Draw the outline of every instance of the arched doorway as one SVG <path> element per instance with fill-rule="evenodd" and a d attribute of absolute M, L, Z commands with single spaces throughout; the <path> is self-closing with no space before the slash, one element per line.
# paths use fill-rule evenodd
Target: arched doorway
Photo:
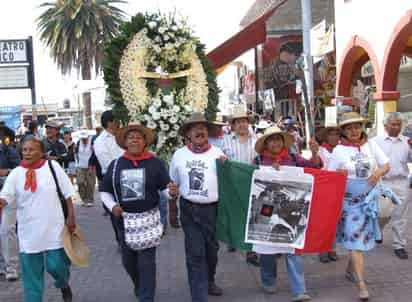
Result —
<path fill-rule="evenodd" d="M 376 99 L 383 100 L 399 100 L 401 96 L 406 90 L 410 90 L 410 92 L 405 94 L 412 94 L 412 85 L 410 85 L 410 80 L 403 73 L 410 73 L 411 78 L 412 76 L 412 10 L 409 10 L 399 22 L 396 26 L 386 49 L 382 65 L 382 75 L 380 81 L 380 88 L 375 95 Z M 400 100 L 401 109 L 402 107 L 402 100 Z"/>
<path fill-rule="evenodd" d="M 353 36 L 343 54 L 339 64 L 337 79 L 336 95 L 348 98 L 352 98 L 352 86 L 356 77 L 360 75 L 361 70 L 364 65 L 369 62 L 371 70 L 370 73 L 373 77 L 373 82 L 377 84 L 379 83 L 380 73 L 379 63 L 373 50 L 369 43 L 359 36 Z"/>

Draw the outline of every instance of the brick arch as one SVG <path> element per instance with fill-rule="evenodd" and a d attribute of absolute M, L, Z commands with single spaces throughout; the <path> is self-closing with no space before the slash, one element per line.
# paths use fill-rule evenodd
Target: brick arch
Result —
<path fill-rule="evenodd" d="M 382 64 L 382 75 L 380 85 L 381 89 L 376 92 L 384 97 L 387 92 L 396 92 L 397 88 L 398 75 L 401 56 L 404 55 L 412 56 L 412 47 L 408 41 L 412 36 L 412 10 L 409 10 L 401 19 L 395 27 L 385 52 Z"/>
<path fill-rule="evenodd" d="M 366 40 L 357 35 L 352 37 L 343 53 L 342 58 L 339 63 L 337 78 L 336 95 L 338 96 L 351 97 L 351 87 L 352 81 L 356 72 L 359 72 L 361 68 L 366 62 L 370 60 L 372 64 L 374 70 L 375 78 L 375 82 L 379 84 L 380 74 L 380 69 L 378 61 L 376 55 L 371 46 Z"/>

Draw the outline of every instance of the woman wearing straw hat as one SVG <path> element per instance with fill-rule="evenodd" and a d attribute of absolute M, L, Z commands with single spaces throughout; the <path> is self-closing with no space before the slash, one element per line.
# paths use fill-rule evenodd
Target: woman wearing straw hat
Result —
<path fill-rule="evenodd" d="M 322 160 L 323 165 L 323 169 L 327 170 L 330 160 L 332 156 L 333 149 L 339 144 L 340 138 L 340 133 L 339 129 L 337 125 L 329 125 L 320 130 L 319 137 L 321 144 L 319 150 L 319 155 Z M 339 260 L 336 252 L 334 247 L 333 249 L 326 253 L 319 254 L 319 258 L 320 262 L 324 263 L 328 263 L 330 261 L 335 261 Z"/>
<path fill-rule="evenodd" d="M 156 248 L 159 244 L 163 231 L 163 226 L 160 220 L 159 202 L 160 198 L 159 192 L 175 198 L 178 194 L 176 186 L 171 183 L 167 170 L 162 161 L 146 150 L 153 143 L 154 135 L 151 130 L 140 125 L 130 125 L 120 129 L 116 134 L 116 141 L 118 145 L 126 150 L 124 154 L 110 164 L 104 177 L 101 193 L 101 198 L 105 205 L 117 219 L 117 227 L 119 234 L 123 266 L 134 284 L 134 292 L 139 301 L 150 302 L 154 301 L 156 282 Z"/>
<path fill-rule="evenodd" d="M 366 211 L 363 211 L 364 201 L 367 194 L 389 170 L 389 160 L 375 142 L 368 140 L 363 128 L 368 121 L 353 111 L 348 113 L 344 113 L 339 124 L 342 135 L 342 141 L 333 151 L 329 166 L 329 170 L 344 171 L 348 176 L 346 191 L 343 208 L 342 217 L 337 230 L 337 242 L 342 243 L 344 247 L 350 251 L 350 256 L 346 276 L 349 280 L 357 282 L 359 290 L 359 298 L 363 301 L 369 300 L 369 295 L 364 277 L 364 252 L 372 249 L 376 246 L 375 236 L 378 231 Z"/>
<path fill-rule="evenodd" d="M 19 167 L 15 168 L 9 175 L 0 194 L 0 208 L 17 203 L 18 237 L 20 252 L 20 258 L 25 302 L 41 302 L 44 289 L 44 269 L 55 278 L 55 286 L 61 289 L 63 301 L 72 302 L 72 292 L 69 285 L 70 269 L 70 261 L 63 247 L 63 240 L 62 235 L 66 224 L 70 232 L 75 231 L 75 222 L 73 206 L 71 198 L 76 193 L 68 177 L 61 166 L 55 161 L 48 162 L 44 158 L 46 154 L 46 147 L 44 143 L 33 136 L 27 136 L 23 142 L 22 149 L 23 159 Z M 62 205 L 56 186 L 51 167 L 53 168 L 59 187 L 67 206 L 67 217 L 66 222 L 63 214 Z"/>
<path fill-rule="evenodd" d="M 255 161 L 257 165 L 272 166 L 277 169 L 281 166 L 291 166 L 300 167 L 321 168 L 322 162 L 318 155 L 319 147 L 315 140 L 310 140 L 310 147 L 312 154 L 312 160 L 307 160 L 296 154 L 289 153 L 289 149 L 295 142 L 294 137 L 290 134 L 281 130 L 276 125 L 267 129 L 262 137 L 257 140 L 255 147 L 256 152 L 259 154 Z M 283 253 L 285 254 L 285 258 L 289 280 L 293 296 L 291 301 L 308 301 L 312 298 L 306 294 L 306 289 L 304 275 L 303 260 L 302 256 L 293 254 L 293 248 L 286 254 L 284 248 L 281 252 L 275 248 L 259 245 L 254 245 L 254 250 L 260 254 L 260 268 L 262 284 L 263 289 L 266 293 L 271 294 L 275 293 L 276 289 L 275 285 L 277 272 L 276 258 L 276 254 Z"/>

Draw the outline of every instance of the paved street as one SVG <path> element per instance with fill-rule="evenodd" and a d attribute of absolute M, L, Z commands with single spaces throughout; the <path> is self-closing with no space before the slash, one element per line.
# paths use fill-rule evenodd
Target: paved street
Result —
<path fill-rule="evenodd" d="M 71 282 L 75 295 L 74 301 L 81 302 L 107 302 L 116 301 L 120 302 L 137 301 L 133 296 L 131 283 L 121 265 L 120 256 L 114 244 L 114 238 L 108 217 L 103 217 L 100 205 L 93 208 L 87 208 L 77 207 L 78 222 L 85 232 L 92 252 L 90 268 L 84 269 L 73 269 Z M 217 281 L 224 289 L 224 296 L 219 298 L 211 298 L 210 302 L 244 302 L 289 301 L 289 288 L 282 258 L 280 262 L 279 292 L 274 296 L 269 296 L 262 293 L 259 287 L 259 274 L 256 268 L 246 265 L 244 261 L 244 256 L 239 253 L 228 253 L 222 243 L 218 268 Z M 412 260 L 402 261 L 394 257 L 390 245 L 390 233 L 386 230 L 385 243 L 367 256 L 367 278 L 373 301 L 390 302 L 409 302 L 412 298 Z M 184 260 L 183 235 L 181 230 L 170 230 L 158 250 L 158 274 L 157 301 L 176 302 L 190 302 L 189 291 L 187 284 Z M 325 302 L 337 302 L 358 301 L 356 288 L 344 279 L 343 274 L 347 256 L 342 252 L 341 261 L 331 264 L 319 264 L 315 256 L 306 256 L 305 265 L 308 290 L 314 301 Z M 0 280 L 0 302 L 22 302 L 22 291 L 20 282 L 10 283 Z M 43 301 L 61 301 L 60 292 L 53 288 L 51 280 L 47 275 L 46 297 Z"/>

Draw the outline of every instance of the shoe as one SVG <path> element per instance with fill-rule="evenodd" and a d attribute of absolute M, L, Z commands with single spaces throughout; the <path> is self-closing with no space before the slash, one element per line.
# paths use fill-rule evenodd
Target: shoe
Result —
<path fill-rule="evenodd" d="M 359 299 L 362 301 L 368 301 L 369 299 L 369 293 L 366 287 L 366 285 L 364 281 L 360 281 L 358 282 L 359 292 Z M 361 285 L 363 282 L 364 286 L 362 288 Z"/>
<path fill-rule="evenodd" d="M 339 258 L 336 252 L 337 251 L 330 251 L 330 253 L 329 251 L 327 255 L 329 259 L 329 260 L 334 262 L 338 260 Z"/>
<path fill-rule="evenodd" d="M 72 291 L 69 285 L 67 285 L 67 287 L 61 289 L 62 297 L 64 302 L 72 302 L 72 296 L 73 298 Z"/>
<path fill-rule="evenodd" d="M 259 267 L 259 260 L 258 255 L 254 252 L 248 252 L 246 256 L 246 262 L 249 264 L 251 264 L 257 267 Z"/>
<path fill-rule="evenodd" d="M 295 302 L 310 301 L 311 299 L 311 297 L 309 295 L 305 294 L 300 294 L 291 298 L 293 299 L 290 301 Z"/>
<path fill-rule="evenodd" d="M 223 294 L 223 290 L 213 282 L 214 283 L 209 283 L 208 290 L 208 294 L 212 296 L 222 296 Z"/>
<path fill-rule="evenodd" d="M 229 247 L 228 250 L 229 254 L 230 253 L 236 252 L 236 248 L 232 247 Z"/>
<path fill-rule="evenodd" d="M 320 253 L 319 256 L 319 261 L 322 263 L 328 263 L 330 260 L 328 256 L 328 253 Z"/>
<path fill-rule="evenodd" d="M 11 267 L 7 267 L 9 268 L 6 268 L 5 277 L 6 280 L 10 282 L 12 282 L 18 280 L 18 273 L 16 269 Z"/>
<path fill-rule="evenodd" d="M 262 285 L 262 288 L 264 293 L 272 295 L 276 293 L 277 289 L 278 288 L 274 285 L 270 286 Z"/>
<path fill-rule="evenodd" d="M 395 249 L 394 252 L 396 256 L 400 259 L 404 260 L 408 259 L 408 254 L 404 248 L 399 248 L 401 249 Z"/>
<path fill-rule="evenodd" d="M 345 279 L 350 282 L 355 283 L 357 282 L 357 278 L 353 272 L 351 271 L 346 271 L 345 274 Z"/>

